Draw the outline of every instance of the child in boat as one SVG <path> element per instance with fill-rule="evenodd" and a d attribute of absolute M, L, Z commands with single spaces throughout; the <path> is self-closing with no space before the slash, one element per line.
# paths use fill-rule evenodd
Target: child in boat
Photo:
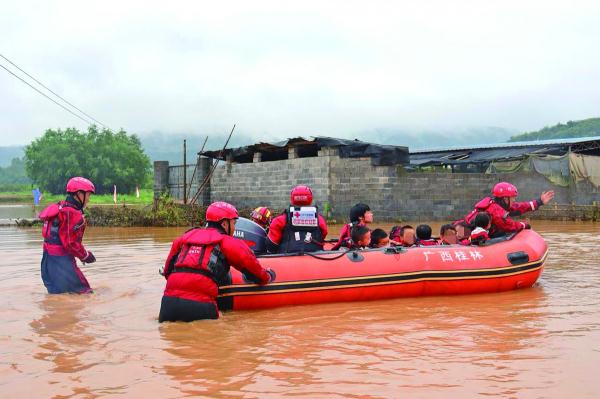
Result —
<path fill-rule="evenodd" d="M 470 245 L 470 242 L 469 237 L 472 230 L 472 226 L 463 221 L 459 221 L 453 224 L 454 228 L 455 227 L 457 235 L 457 240 L 458 244 L 463 245 Z"/>
<path fill-rule="evenodd" d="M 368 247 L 371 241 L 371 230 L 367 227 L 363 225 L 357 225 L 352 228 L 351 233 L 351 237 L 353 245 L 349 249 L 364 249 Z"/>
<path fill-rule="evenodd" d="M 470 241 L 471 245 L 483 245 L 489 238 L 489 229 L 491 225 L 491 219 L 489 215 L 485 212 L 480 212 L 475 216 L 473 224 L 475 225 L 475 229 L 471 233 L 470 237 Z"/>
<path fill-rule="evenodd" d="M 364 249 L 368 247 L 371 241 L 371 230 L 365 226 L 358 225 L 353 227 L 350 232 L 351 236 L 343 241 L 339 249 L 354 250 L 360 249 Z"/>
<path fill-rule="evenodd" d="M 455 227 L 451 224 L 445 224 L 441 226 L 440 233 L 440 238 L 438 242 L 439 245 L 452 245 L 458 243 L 457 237 L 457 233 Z"/>
<path fill-rule="evenodd" d="M 363 203 L 358 203 L 352 207 L 349 213 L 350 223 L 346 224 L 342 229 L 339 236 L 338 241 L 332 248 L 332 250 L 336 250 L 343 246 L 348 246 L 343 243 L 351 238 L 351 229 L 355 226 L 362 225 L 360 226 L 365 226 L 368 224 L 373 222 L 373 213 L 368 205 Z"/>
<path fill-rule="evenodd" d="M 377 228 L 378 229 L 374 229 L 371 233 L 371 240 L 369 246 L 369 247 L 373 248 L 377 248 L 386 247 L 390 245 L 390 240 L 388 235 L 383 229 Z"/>
<path fill-rule="evenodd" d="M 91 181 L 82 177 L 73 177 L 68 182 L 66 187 L 67 195 L 66 199 L 50 205 L 41 212 L 39 217 L 44 223 L 42 230 L 42 234 L 44 238 L 43 249 L 43 255 L 41 263 L 41 276 L 44 284 L 49 294 L 73 293 L 84 294 L 92 292 L 89 283 L 77 265 L 75 258 L 79 258 L 83 263 L 92 263 L 96 261 L 94 255 L 83 246 L 82 241 L 86 225 L 83 210 L 89 202 L 91 194 L 95 193 L 95 187 Z"/>
<path fill-rule="evenodd" d="M 413 227 L 409 225 L 404 225 L 397 230 L 397 226 L 393 227 L 390 233 L 390 238 L 399 245 L 405 247 L 410 247 L 415 246 L 415 242 L 416 240 L 415 235 L 415 231 Z"/>
<path fill-rule="evenodd" d="M 422 225 L 417 226 L 416 232 L 417 244 L 420 246 L 428 246 L 439 245 L 436 239 L 431 238 L 432 230 L 430 226 L 425 224 L 420 224 Z"/>

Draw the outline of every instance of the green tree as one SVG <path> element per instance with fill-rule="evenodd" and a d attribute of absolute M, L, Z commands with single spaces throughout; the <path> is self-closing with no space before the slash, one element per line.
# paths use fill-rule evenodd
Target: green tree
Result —
<path fill-rule="evenodd" d="M 147 179 L 151 166 L 150 160 L 144 152 L 137 136 L 128 134 L 122 130 L 116 133 L 106 129 L 100 130 L 93 124 L 83 133 L 74 128 L 47 130 L 42 137 L 38 138 L 25 148 L 25 159 L 27 175 L 35 182 L 45 189 L 56 194 L 64 192 L 65 186 L 68 179 L 74 176 L 83 176 L 93 181 L 96 187 L 96 193 L 108 193 L 112 191 L 113 185 L 117 185 L 119 192 L 131 193 L 137 186 L 141 186 Z"/>

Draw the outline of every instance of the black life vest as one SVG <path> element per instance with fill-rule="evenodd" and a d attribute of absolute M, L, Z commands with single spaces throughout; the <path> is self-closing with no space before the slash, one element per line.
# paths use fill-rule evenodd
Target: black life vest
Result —
<path fill-rule="evenodd" d="M 183 245 L 178 255 L 174 257 L 174 261 L 170 271 L 172 273 L 191 273 L 200 274 L 210 278 L 218 285 L 225 285 L 231 283 L 230 270 L 230 266 L 222 252 L 220 246 L 220 241 L 215 242 L 201 243 L 194 239 L 193 234 Z M 203 230 L 198 229 L 199 236 Z"/>
<path fill-rule="evenodd" d="M 315 252 L 323 249 L 323 236 L 319 224 L 319 219 L 318 208 L 315 206 L 307 206 L 299 207 L 292 206 L 283 213 L 286 215 L 286 224 L 282 234 L 282 240 L 280 246 L 281 252 L 287 253 L 300 252 Z"/>

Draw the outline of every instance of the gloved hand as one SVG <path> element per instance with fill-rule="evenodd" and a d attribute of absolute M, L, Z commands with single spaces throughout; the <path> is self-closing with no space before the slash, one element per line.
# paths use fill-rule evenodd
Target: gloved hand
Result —
<path fill-rule="evenodd" d="M 159 267 L 159 274 L 162 276 L 166 275 L 164 273 L 164 265 L 163 265 Z"/>
<path fill-rule="evenodd" d="M 88 251 L 88 252 L 87 256 L 83 259 L 82 260 L 83 263 L 93 263 L 97 260 L 96 259 L 92 252 Z"/>
<path fill-rule="evenodd" d="M 268 283 L 270 283 L 274 281 L 276 277 L 276 273 L 272 269 L 268 268 L 265 270 L 268 275 L 269 275 L 269 279 Z"/>
<path fill-rule="evenodd" d="M 531 227 L 529 223 L 527 222 L 521 222 L 521 223 L 523 227 L 523 229 L 531 229 Z"/>

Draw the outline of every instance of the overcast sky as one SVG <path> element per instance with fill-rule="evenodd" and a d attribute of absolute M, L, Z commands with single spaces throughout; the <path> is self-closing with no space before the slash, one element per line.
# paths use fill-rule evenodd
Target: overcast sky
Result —
<path fill-rule="evenodd" d="M 378 129 L 456 129 L 489 126 L 525 131 L 570 120 L 600 116 L 600 2 L 504 1 L 329 1 L 157 2 L 151 5 L 149 1 L 99 2 L 77 1 L 53 2 L 3 1 L 0 16 L 0 53 L 86 112 L 112 128 L 142 134 L 153 131 L 204 134 L 227 132 L 235 122 L 240 132 L 263 140 L 313 134 L 349 137 Z M 0 69 L 0 145 L 26 144 L 49 128 L 74 126 L 85 129 L 83 123 Z M 0 63 L 17 72 L 1 57 Z"/>

